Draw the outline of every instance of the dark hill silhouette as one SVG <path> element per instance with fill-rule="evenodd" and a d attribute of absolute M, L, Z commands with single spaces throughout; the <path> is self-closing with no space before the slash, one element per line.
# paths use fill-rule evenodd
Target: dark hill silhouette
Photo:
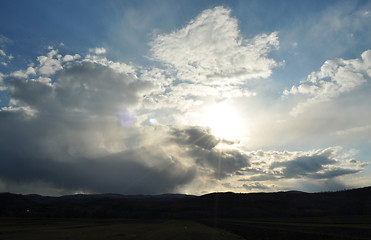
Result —
<path fill-rule="evenodd" d="M 177 194 L 149 195 L 140 195 L 130 196 L 115 194 L 72 195 L 57 197 L 49 197 L 32 194 L 26 195 L 7 193 L 0 193 L 0 217 L 61 217 L 66 218 L 70 217 L 77 218 L 132 218 L 146 219 L 185 218 L 189 219 L 214 218 L 238 218 L 311 217 L 334 216 L 362 216 L 371 215 L 371 187 L 333 192 L 309 193 L 296 191 L 269 193 L 257 193 L 239 194 L 230 192 L 224 193 L 214 193 L 198 196 Z"/>

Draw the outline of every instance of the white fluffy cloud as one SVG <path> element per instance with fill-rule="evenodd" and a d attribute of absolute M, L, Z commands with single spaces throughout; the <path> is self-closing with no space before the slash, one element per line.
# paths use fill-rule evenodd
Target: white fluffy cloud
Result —
<path fill-rule="evenodd" d="M 72 55 L 74 56 L 70 55 L 66 54 L 68 55 L 65 55 L 62 59 L 63 62 L 67 62 L 75 60 L 80 58 L 82 57 L 78 54 Z"/>
<path fill-rule="evenodd" d="M 25 70 L 18 70 L 12 73 L 11 72 L 11 76 L 19 78 L 26 78 L 30 76 L 31 75 L 36 75 L 36 72 L 34 68 L 30 66 L 31 67 L 29 67 Z"/>
<path fill-rule="evenodd" d="M 222 80 L 231 83 L 239 83 L 245 79 L 256 78 L 266 78 L 270 76 L 273 68 L 278 65 L 274 60 L 267 57 L 268 53 L 273 49 L 278 48 L 279 43 L 276 31 L 270 34 L 261 34 L 252 39 L 244 39 L 238 30 L 237 19 L 230 16 L 230 10 L 223 7 L 216 7 L 204 11 L 183 28 L 174 32 L 157 36 L 151 44 L 153 57 L 157 60 L 173 67 L 176 72 L 179 79 L 187 80 L 193 82 L 198 82 L 211 83 L 215 80 Z"/>
<path fill-rule="evenodd" d="M 146 71 L 145 76 L 158 86 L 152 93 L 145 96 L 145 107 L 153 109 L 170 108 L 182 113 L 182 118 L 174 117 L 180 124 L 193 124 L 193 117 L 189 117 L 199 110 L 198 107 L 233 98 L 252 96 L 257 94 L 247 88 L 247 83 L 252 79 L 266 78 L 270 76 L 273 68 L 277 66 L 276 61 L 268 57 L 269 52 L 279 47 L 277 32 L 258 35 L 251 39 L 244 39 L 239 30 L 236 18 L 232 17 L 229 9 L 222 7 L 216 7 L 204 11 L 188 23 L 185 27 L 168 34 L 157 35 L 151 43 L 152 58 L 164 64 L 163 71 Z"/>
<path fill-rule="evenodd" d="M 326 61 L 322 66 L 320 72 L 312 72 L 307 78 L 307 79 L 297 86 L 293 86 L 290 90 L 285 90 L 283 95 L 296 95 L 300 94 L 308 96 L 307 100 L 298 104 L 291 112 L 291 114 L 296 115 L 304 111 L 304 109 L 318 103 L 329 101 L 344 93 L 348 92 L 356 88 L 369 81 L 371 77 L 371 50 L 363 52 L 360 59 L 355 59 L 345 60 L 340 58 L 338 59 Z"/>
<path fill-rule="evenodd" d="M 36 59 L 38 60 L 40 65 L 39 72 L 42 74 L 47 76 L 56 73 L 57 71 L 62 69 L 61 60 L 62 62 L 62 57 L 58 52 L 57 50 L 51 50 L 48 54 L 47 56 L 40 56 Z"/>

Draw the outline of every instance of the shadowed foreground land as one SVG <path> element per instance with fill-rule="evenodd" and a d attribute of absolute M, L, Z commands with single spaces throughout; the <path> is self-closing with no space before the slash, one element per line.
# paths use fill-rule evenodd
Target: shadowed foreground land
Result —
<path fill-rule="evenodd" d="M 221 229 L 235 233 L 247 239 L 258 240 L 264 239 L 283 240 L 297 239 L 302 240 L 352 240 L 371 239 L 371 216 L 367 217 L 351 217 L 313 218 L 265 219 L 219 219 L 215 221 L 206 220 L 200 221 L 206 225 L 217 227 Z"/>
<path fill-rule="evenodd" d="M 133 220 L 111 219 L 14 219 L 4 218 L 0 219 L 0 239 L 5 240 L 45 240 L 54 239 L 59 240 L 101 239 L 114 240 L 118 239 L 127 240 L 131 239 L 146 240 L 166 239 L 179 240 L 183 240 L 187 239 L 194 240 L 201 239 L 205 240 L 209 239 L 216 240 L 234 240 L 251 239 L 255 240 L 268 239 L 281 240 L 298 239 L 302 240 L 311 239 L 347 240 L 356 239 L 371 239 L 371 217 L 364 217 L 360 218 L 313 218 L 291 219 L 238 219 L 198 220 L 197 222 L 189 220 Z"/>
<path fill-rule="evenodd" d="M 116 240 L 120 239 L 125 240 L 133 239 L 144 240 L 154 240 L 158 239 L 169 240 L 184 240 L 188 239 L 196 240 L 201 239 L 228 240 L 242 240 L 243 238 L 231 233 L 190 221 L 184 221 L 180 220 L 176 221 L 169 220 L 165 221 L 125 220 L 107 220 L 71 219 L 0 219 L 0 239 L 5 240 L 74 240 L 88 239 L 91 240 Z"/>
<path fill-rule="evenodd" d="M 371 239 L 371 186 L 347 191 L 320 193 L 308 193 L 293 191 L 288 192 L 244 194 L 226 193 L 214 193 L 201 196 L 195 196 L 171 194 L 152 196 L 141 195 L 133 196 L 126 196 L 117 194 L 75 195 L 56 197 L 46 197 L 38 195 L 24 195 L 8 193 L 0 193 L 0 240 L 12 240 L 19 239 L 26 240 L 61 239 L 65 240 L 86 239 L 149 239 L 153 240 L 164 239 L 180 240 L 185 239 L 210 239 L 214 240 L 235 239 L 260 240 L 264 239 L 283 240 L 297 239 L 302 240 L 314 239 L 319 240 L 340 240 Z"/>

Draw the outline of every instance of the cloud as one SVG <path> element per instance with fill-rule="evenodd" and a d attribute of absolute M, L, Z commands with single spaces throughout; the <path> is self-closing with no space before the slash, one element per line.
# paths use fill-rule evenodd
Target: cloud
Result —
<path fill-rule="evenodd" d="M 157 35 L 150 44 L 151 48 L 151 59 L 162 63 L 162 68 L 155 71 L 142 71 L 144 77 L 151 81 L 157 86 L 151 93 L 146 95 L 144 100 L 145 108 L 154 110 L 173 109 L 176 113 L 172 119 L 176 124 L 189 125 L 202 125 L 196 122 L 202 121 L 202 116 L 195 117 L 200 109 L 221 101 L 233 98 L 255 96 L 256 92 L 250 91 L 246 84 L 249 80 L 269 77 L 277 63 L 267 56 L 271 51 L 279 47 L 278 33 L 261 34 L 247 40 L 240 34 L 236 18 L 230 16 L 231 11 L 223 7 L 216 7 L 204 11 L 185 26 L 171 33 Z"/>
<path fill-rule="evenodd" d="M 257 175 L 255 175 L 248 178 L 240 179 L 238 180 L 241 181 L 272 181 L 282 179 L 282 177 L 276 175 L 271 173 L 265 172 L 261 172 Z"/>
<path fill-rule="evenodd" d="M 156 193 L 174 191 L 196 179 L 224 179 L 235 174 L 249 165 L 249 158 L 240 150 L 231 148 L 227 149 L 215 148 L 220 143 L 231 145 L 234 143 L 214 137 L 208 129 L 200 127 L 181 127 L 168 130 L 159 124 L 146 126 L 139 126 L 146 113 L 136 116 L 147 106 L 141 97 L 165 93 L 166 89 L 171 90 L 162 96 L 169 101 L 169 106 L 174 99 L 175 106 L 179 105 L 178 97 L 183 87 L 172 86 L 175 78 L 166 70 L 153 68 L 147 69 L 109 60 L 94 50 L 84 58 L 77 54 L 62 55 L 50 46 L 47 56 L 38 56 L 38 64 L 30 64 L 26 70 L 14 71 L 8 79 L 9 94 L 11 106 L 2 109 L 0 113 L 1 124 L 9 126 L 0 130 L 9 141 L 3 143 L 1 150 L 6 158 L 2 164 L 9 174 L 2 172 L 0 178 L 4 184 L 10 186 L 41 185 L 49 189 L 63 189 L 64 194 L 76 191 L 99 192 L 104 190 L 125 193 Z M 226 93 L 240 91 L 238 85 L 223 86 L 215 86 L 218 92 L 212 95 L 216 97 L 228 97 Z M 185 95 L 194 95 L 194 99 L 185 97 L 185 101 L 197 101 L 200 96 L 191 85 L 184 83 L 183 90 Z M 16 154 L 17 139 L 22 139 L 22 154 Z M 199 84 L 198 86 L 212 91 L 213 86 Z M 168 147 L 162 140 L 171 138 L 171 143 Z M 133 179 L 142 175 L 144 180 Z M 244 94 L 251 94 L 244 88 Z M 168 106 L 161 104 L 160 108 Z"/>
<path fill-rule="evenodd" d="M 5 51 L 1 49 L 0 50 L 0 65 L 1 63 L 4 67 L 8 66 L 8 65 L 13 58 L 13 56 L 11 55 L 7 55 Z M 1 36 L 0 34 L 0 48 L 2 44 Z"/>
<path fill-rule="evenodd" d="M 209 129 L 207 129 L 200 127 L 187 127 L 189 128 L 179 129 L 173 129 L 172 134 L 174 137 L 175 142 L 179 144 L 195 145 L 203 149 L 210 150 L 216 146 L 216 145 L 221 141 L 211 134 Z"/>
<path fill-rule="evenodd" d="M 65 55 L 62 59 L 63 62 L 67 62 L 75 60 L 80 58 L 82 57 L 78 54 L 73 55 L 75 56 L 70 55 L 66 54 L 68 55 Z"/>
<path fill-rule="evenodd" d="M 266 78 L 270 76 L 273 68 L 278 65 L 274 60 L 267 57 L 268 53 L 273 49 L 278 48 L 279 43 L 276 31 L 270 34 L 261 34 L 252 39 L 243 39 L 238 30 L 237 19 L 230 16 L 230 10 L 223 7 L 216 7 L 204 11 L 180 30 L 175 31 L 169 34 L 158 35 L 151 44 L 151 49 L 153 58 L 173 68 L 177 73 L 179 79 L 195 82 L 212 83 L 214 79 L 218 82 L 222 80 L 228 83 L 239 83 L 245 79 L 258 78 Z"/>
<path fill-rule="evenodd" d="M 0 35 L 0 46 L 3 47 L 8 44 L 11 43 L 13 42 L 8 38 L 5 36 L 1 34 Z"/>
<path fill-rule="evenodd" d="M 133 76 L 121 73 L 118 73 L 114 70 L 98 64 L 90 63 L 79 63 L 59 73 L 55 91 L 56 97 L 66 108 L 100 114 L 108 113 L 111 114 L 116 112 L 124 106 L 133 105 L 139 101 L 139 97 L 138 92 L 150 87 L 150 83 L 137 80 Z"/>
<path fill-rule="evenodd" d="M 87 62 L 94 63 L 108 67 L 115 70 L 117 72 L 122 73 L 131 74 L 135 75 L 137 72 L 137 70 L 135 66 L 121 62 L 116 62 L 109 60 L 105 57 L 94 55 L 92 55 L 88 54 L 83 60 L 82 58 L 82 62 Z"/>
<path fill-rule="evenodd" d="M 150 83 L 138 81 L 131 76 L 124 74 L 118 73 L 111 69 L 101 65 L 92 63 L 77 63 L 66 68 L 58 73 L 56 81 L 52 86 L 48 86 L 38 81 L 29 81 L 18 78 L 11 79 L 11 86 L 9 94 L 13 101 L 23 105 L 29 105 L 39 111 L 49 111 L 52 109 L 62 111 L 86 112 L 88 114 L 112 114 L 117 112 L 124 107 L 137 103 L 139 98 L 137 93 L 147 87 L 151 87 Z"/>
<path fill-rule="evenodd" d="M 77 191 L 94 192 L 116 192 L 130 194 L 148 193 L 153 194 L 176 191 L 178 187 L 191 181 L 196 176 L 196 168 L 186 164 L 170 153 L 161 150 L 162 142 L 159 146 L 152 144 L 146 145 L 142 139 L 149 139 L 151 134 L 146 133 L 145 128 L 137 128 L 135 123 L 122 124 L 123 113 L 129 113 L 128 109 L 140 103 L 142 93 L 153 86 L 150 82 L 140 80 L 130 72 L 126 74 L 120 64 L 102 60 L 103 64 L 83 59 L 79 62 L 75 59 L 63 65 L 61 56 L 57 56 L 57 50 L 51 50 L 47 57 L 38 58 L 40 64 L 34 67 L 34 74 L 28 74 L 26 70 L 22 76 L 13 75 L 8 77 L 9 96 L 12 106 L 0 110 L 0 151 L 2 155 L 0 163 L 0 178 L 2 185 L 9 186 L 41 185 L 53 190 L 63 189 L 62 193 L 72 193 Z M 46 74 L 53 80 L 47 84 L 39 79 Z M 48 62 L 55 59 L 59 64 L 49 63 Z"/>
<path fill-rule="evenodd" d="M 210 133 L 208 129 L 204 129 L 200 127 L 189 127 L 185 129 L 173 129 L 171 140 L 180 145 L 180 148 L 185 148 L 185 153 L 189 158 L 193 159 L 198 166 L 205 169 L 211 170 L 213 178 L 222 179 L 232 175 L 242 169 L 250 166 L 249 156 L 237 149 L 228 149 L 216 148 L 218 143 L 223 142 Z"/>
<path fill-rule="evenodd" d="M 367 133 L 371 131 L 371 125 L 364 125 L 366 126 L 354 127 L 348 129 L 337 131 L 336 134 L 340 136 L 344 135 L 348 135 L 358 133 Z"/>
<path fill-rule="evenodd" d="M 55 50 L 52 49 L 48 54 L 47 56 L 40 56 L 36 59 L 39 61 L 40 66 L 38 70 L 41 74 L 46 75 L 46 76 L 51 75 L 62 69 L 61 60 L 62 62 L 62 56 L 57 52 L 59 51 Z"/>
<path fill-rule="evenodd" d="M 0 72 L 0 91 L 4 91 L 8 89 L 7 88 L 4 82 L 4 77 L 5 79 L 6 75 Z"/>
<path fill-rule="evenodd" d="M 307 78 L 307 79 L 297 86 L 292 86 L 291 90 L 285 90 L 282 94 L 286 96 L 291 95 L 304 95 L 308 96 L 306 101 L 297 104 L 295 108 L 292 109 L 291 114 L 293 115 L 297 115 L 303 112 L 307 108 L 316 104 L 329 101 L 336 98 L 342 94 L 346 93 L 355 89 L 369 81 L 371 77 L 371 50 L 367 50 L 362 53 L 360 59 L 355 59 L 345 60 L 340 58 L 326 61 L 322 66 L 320 72 L 312 72 Z"/>
<path fill-rule="evenodd" d="M 277 186 L 281 186 L 280 182 L 295 180 L 296 181 L 306 180 L 317 181 L 324 181 L 358 173 L 362 171 L 365 166 L 360 163 L 355 164 L 349 160 L 354 160 L 352 152 L 346 153 L 341 153 L 341 148 L 337 147 L 298 152 L 286 151 L 250 151 L 252 152 L 241 151 L 238 146 L 234 146 L 232 142 L 232 148 L 221 148 L 223 140 L 215 138 L 208 129 L 193 126 L 181 129 L 172 129 L 171 134 L 171 141 L 177 144 L 184 157 L 192 159 L 198 168 L 198 177 L 210 179 L 215 179 L 219 181 L 227 181 L 231 183 L 240 181 L 255 182 L 259 183 L 264 182 Z M 245 188 L 253 189 L 254 185 L 246 184 Z M 274 187 L 268 187 L 270 190 Z"/>
<path fill-rule="evenodd" d="M 307 156 L 300 156 L 295 158 L 295 159 L 283 162 L 275 162 L 269 167 L 272 169 L 283 167 L 283 175 L 286 177 L 307 176 L 308 174 L 317 172 L 324 169 L 324 165 L 331 165 L 337 162 L 330 157 L 333 151 L 329 150 L 320 153 Z"/>
<path fill-rule="evenodd" d="M 350 174 L 354 174 L 360 172 L 361 170 L 362 169 L 338 168 L 333 168 L 335 169 L 330 169 L 320 173 L 311 174 L 309 177 L 311 178 L 318 179 L 330 179 L 335 177 L 342 176 Z"/>
<path fill-rule="evenodd" d="M 169 161 L 164 153 L 155 154 L 156 149 L 134 149 L 110 155 L 97 159 L 69 159 L 69 161 L 58 161 L 41 156 L 39 151 L 36 155 L 25 156 L 21 153 L 17 154 L 2 149 L 2 159 L 0 171 L 1 179 L 12 183 L 16 182 L 23 183 L 27 182 L 32 183 L 42 182 L 47 183 L 57 189 L 62 189 L 66 192 L 74 192 L 78 191 L 103 193 L 104 192 L 109 192 L 131 194 L 156 194 L 173 191 L 177 186 L 187 183 L 194 178 L 195 173 L 195 169 L 191 168 L 184 168 L 181 163 L 173 159 Z M 150 166 L 145 163 L 151 161 L 154 156 L 156 161 L 162 163 L 157 166 Z"/>
<path fill-rule="evenodd" d="M 36 72 L 34 68 L 30 66 L 31 67 L 29 67 L 25 70 L 18 70 L 10 74 L 12 77 L 21 78 L 27 78 L 31 75 L 36 75 Z"/>
<path fill-rule="evenodd" d="M 242 191 L 281 189 L 313 183 L 313 188 L 343 186 L 341 180 L 361 172 L 366 165 L 352 154 L 345 156 L 337 147 L 321 148 L 322 144 L 333 146 L 352 143 L 354 139 L 369 140 L 370 124 L 369 106 L 370 50 L 363 52 L 360 58 L 347 60 L 340 58 L 326 61 L 319 71 L 311 73 L 305 80 L 285 91 L 281 100 L 271 96 L 275 84 L 273 79 L 263 80 L 272 76 L 273 69 L 280 65 L 270 54 L 279 48 L 278 32 L 261 33 L 248 38 L 240 32 L 237 20 L 226 7 L 216 7 L 202 12 L 183 27 L 171 32 L 155 35 L 150 44 L 150 59 L 158 62 L 144 66 L 112 61 L 105 56 L 106 48 L 90 48 L 87 53 L 65 55 L 50 46 L 48 52 L 23 69 L 9 68 L 12 72 L 0 75 L 0 88 L 9 99 L 9 105 L 0 109 L 0 150 L 2 157 L 0 164 L 0 188 L 26 189 L 29 185 L 70 193 L 77 191 L 96 192 L 108 191 L 133 194 L 170 192 L 180 190 L 191 193 L 232 188 Z M 240 133 L 241 141 L 230 141 L 214 136 L 216 129 L 211 130 L 204 126 L 212 126 L 221 115 L 212 116 L 213 109 L 241 121 Z M 330 32 L 342 30 L 339 14 L 325 26 L 333 26 Z M 8 64 L 12 57 L 3 49 L 0 59 Z M 292 48 L 307 45 L 300 38 L 292 41 Z M 221 109 L 222 103 L 228 103 L 226 108 L 238 111 L 235 115 Z M 287 149 L 304 148 L 317 150 L 297 151 L 283 151 Z M 134 20 L 141 16 L 134 11 L 134 15 L 125 19 Z M 143 39 L 148 28 L 142 25 Z M 220 125 L 236 125 L 227 120 Z M 136 38 L 127 33 L 125 38 Z M 290 109 L 295 118 L 287 114 Z"/>
<path fill-rule="evenodd" d="M 252 190 L 265 190 L 270 189 L 270 187 L 265 185 L 258 182 L 254 182 L 256 183 L 248 184 L 243 184 L 243 187 L 247 190 L 251 191 Z"/>
<path fill-rule="evenodd" d="M 250 166 L 249 156 L 238 150 L 221 150 L 217 149 L 213 150 L 207 150 L 199 149 L 195 148 L 188 152 L 189 156 L 193 158 L 200 167 L 212 169 L 214 178 L 221 179 L 234 175 L 238 171 L 245 168 Z"/>
<path fill-rule="evenodd" d="M 98 55 L 105 54 L 106 53 L 106 49 L 104 48 L 96 48 L 92 49 L 89 49 L 89 51 Z"/>
<path fill-rule="evenodd" d="M 351 152 L 341 153 L 341 148 L 330 148 L 299 152 L 281 151 L 259 151 L 247 152 L 246 155 L 250 158 L 251 166 L 250 168 L 246 168 L 241 171 L 238 181 L 251 182 L 272 182 L 276 183 L 288 180 L 293 180 L 298 181 L 311 179 L 311 181 L 321 181 L 333 179 L 360 172 L 364 169 L 365 165 L 354 160 Z"/>
<path fill-rule="evenodd" d="M 328 179 L 349 174 L 360 172 L 363 169 L 357 168 L 353 168 L 341 167 L 335 166 L 341 162 L 335 159 L 336 150 L 330 148 L 323 150 L 318 150 L 310 154 L 299 155 L 292 159 L 284 161 L 276 161 L 271 164 L 270 167 L 271 170 L 275 170 L 279 169 L 277 173 L 285 178 L 300 178 L 304 177 L 316 179 Z"/>

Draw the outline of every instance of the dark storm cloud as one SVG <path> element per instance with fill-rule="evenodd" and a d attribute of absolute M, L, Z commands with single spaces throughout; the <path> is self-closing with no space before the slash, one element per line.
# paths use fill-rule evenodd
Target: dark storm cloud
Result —
<path fill-rule="evenodd" d="M 26 157 L 19 154 L 13 154 L 9 153 L 3 156 L 0 169 L 1 179 L 10 182 L 37 182 L 39 181 L 48 183 L 67 192 L 82 191 L 102 193 L 109 192 L 131 194 L 155 194 L 174 191 L 174 187 L 187 183 L 193 179 L 195 175 L 195 169 L 191 168 L 187 169 L 183 169 L 181 164 L 177 161 L 168 161 L 165 154 L 154 156 L 156 155 L 150 153 L 152 149 L 136 149 L 111 155 L 98 159 L 70 159 L 71 161 L 64 162 L 56 161 L 42 157 Z M 163 164 L 157 166 L 148 166 L 145 162 L 154 157 Z"/>
<path fill-rule="evenodd" d="M 237 171 L 250 166 L 249 157 L 243 153 L 237 150 L 211 150 L 197 149 L 193 149 L 189 152 L 189 156 L 195 159 L 196 163 L 201 166 L 206 168 L 210 168 L 214 170 L 214 177 L 220 179 L 227 177 L 228 175 L 236 172 Z"/>
<path fill-rule="evenodd" d="M 221 141 L 211 134 L 209 129 L 195 126 L 191 127 L 190 127 L 183 129 L 173 129 L 172 135 L 174 136 L 174 140 L 179 144 L 184 145 L 184 144 L 191 145 L 195 145 L 203 149 L 209 150 L 215 147 L 215 146 Z"/>
<path fill-rule="evenodd" d="M 221 179 L 242 169 L 250 166 L 249 156 L 239 150 L 229 149 L 218 149 L 214 147 L 221 142 L 206 129 L 199 127 L 189 127 L 185 129 L 173 129 L 172 133 L 173 141 L 182 146 L 183 145 L 187 149 L 186 152 L 188 156 L 195 160 L 198 165 L 202 167 L 211 169 L 215 178 Z"/>
<path fill-rule="evenodd" d="M 283 167 L 283 174 L 287 177 L 292 177 L 305 176 L 311 173 L 314 173 L 323 170 L 325 165 L 335 164 L 337 162 L 334 160 L 329 158 L 329 154 L 325 153 L 326 154 L 320 154 L 308 156 L 301 156 L 289 161 L 283 162 L 277 162 L 273 163 L 270 167 L 272 169 Z"/>
<path fill-rule="evenodd" d="M 4 183 L 25 185 L 35 183 L 44 183 L 58 189 L 64 189 L 64 192 L 84 191 L 95 192 L 115 192 L 127 194 L 146 193 L 160 193 L 173 191 L 179 186 L 192 180 L 195 175 L 195 169 L 191 167 L 185 167 L 180 161 L 156 147 L 140 147 L 140 144 L 130 148 L 125 145 L 124 139 L 134 139 L 138 134 L 139 130 L 134 127 L 128 128 L 121 125 L 119 117 L 121 112 L 127 107 L 138 103 L 141 91 L 152 86 L 149 82 L 141 81 L 128 74 L 120 73 L 106 66 L 93 63 L 80 63 L 76 62 L 56 74 L 54 83 L 50 85 L 35 80 L 15 78 L 9 82 L 9 94 L 11 101 L 17 104 L 17 109 L 0 111 L 0 151 L 1 155 L 0 166 L 0 180 Z"/>
<path fill-rule="evenodd" d="M 328 149 L 320 153 L 304 156 L 299 156 L 292 160 L 281 162 L 275 162 L 271 164 L 270 169 L 272 170 L 282 168 L 282 176 L 286 178 L 297 178 L 306 177 L 316 179 L 326 179 L 333 178 L 339 176 L 356 173 L 361 171 L 361 169 L 354 169 L 338 167 L 336 166 L 339 162 L 333 158 L 333 150 Z"/>

